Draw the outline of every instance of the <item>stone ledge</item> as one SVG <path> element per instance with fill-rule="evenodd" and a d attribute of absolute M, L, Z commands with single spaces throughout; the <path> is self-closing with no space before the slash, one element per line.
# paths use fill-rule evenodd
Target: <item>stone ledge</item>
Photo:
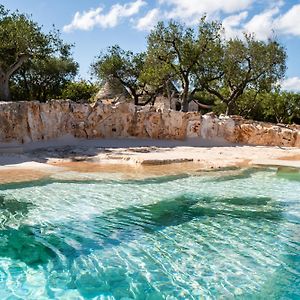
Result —
<path fill-rule="evenodd" d="M 24 152 L 23 147 L 4 147 L 0 146 L 0 154 L 20 154 Z"/>

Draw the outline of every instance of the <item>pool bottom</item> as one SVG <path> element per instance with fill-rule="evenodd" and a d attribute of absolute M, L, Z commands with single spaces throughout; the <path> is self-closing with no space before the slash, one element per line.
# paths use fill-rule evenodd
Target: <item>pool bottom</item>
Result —
<path fill-rule="evenodd" d="M 214 174 L 198 176 L 175 176 L 144 180 L 133 180 L 65 182 L 46 181 L 41 184 L 3 186 L 0 195 L 1 222 L 0 241 L 0 299 L 218 299 L 222 298 L 253 299 L 298 299 L 300 279 L 300 204 L 300 189 L 298 181 L 279 177 L 274 170 L 247 170 L 238 176 Z"/>

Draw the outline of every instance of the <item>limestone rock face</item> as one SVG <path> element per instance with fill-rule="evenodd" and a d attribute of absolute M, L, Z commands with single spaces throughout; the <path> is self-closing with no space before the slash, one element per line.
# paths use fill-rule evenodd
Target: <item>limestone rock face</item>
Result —
<path fill-rule="evenodd" d="M 296 128 L 295 129 L 278 125 L 268 123 L 251 121 L 251 122 L 245 120 L 236 122 L 235 129 L 235 134 L 237 142 L 255 145 L 285 146 L 290 146 L 299 147 L 299 138 L 300 130 Z"/>
<path fill-rule="evenodd" d="M 179 111 L 159 109 L 150 106 L 140 107 L 124 102 L 113 105 L 106 105 L 99 101 L 94 105 L 75 103 L 71 101 L 51 101 L 46 103 L 33 102 L 0 102 L 0 143 L 16 142 L 23 143 L 53 139 L 68 135 L 78 138 L 96 139 L 94 138 L 131 137 L 162 139 L 175 139 L 198 138 L 202 140 L 208 140 L 221 139 L 228 142 L 245 144 L 300 147 L 300 126 L 296 125 L 287 126 L 246 120 L 236 116 L 228 117 L 222 116 L 218 117 L 213 114 L 202 115 L 197 112 L 190 112 L 184 113 Z"/>

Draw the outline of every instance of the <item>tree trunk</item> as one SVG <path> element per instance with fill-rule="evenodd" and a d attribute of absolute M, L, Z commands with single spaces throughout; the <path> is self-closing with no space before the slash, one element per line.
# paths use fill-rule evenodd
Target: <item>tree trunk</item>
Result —
<path fill-rule="evenodd" d="M 0 77 L 0 100 L 5 101 L 10 101 L 11 99 L 9 87 L 9 76 L 5 74 L 1 74 Z"/>
<path fill-rule="evenodd" d="M 33 100 L 33 97 L 32 97 L 28 83 L 28 81 L 26 76 L 26 72 L 24 71 L 23 70 L 21 76 L 23 77 L 25 88 L 27 95 L 26 99 L 31 100 Z"/>
<path fill-rule="evenodd" d="M 227 105 L 226 111 L 225 115 L 228 116 L 233 114 L 233 108 L 234 104 L 233 106 L 234 103 L 231 101 L 230 101 L 226 103 Z"/>
<path fill-rule="evenodd" d="M 15 63 L 13 63 L 5 72 L 0 66 L 0 100 L 9 101 L 11 100 L 11 98 L 9 86 L 9 81 L 10 77 L 14 74 L 30 56 L 31 55 L 25 54 L 20 54 L 18 58 Z"/>
<path fill-rule="evenodd" d="M 134 94 L 133 96 L 134 102 L 135 105 L 139 105 L 139 99 L 138 95 Z"/>
<path fill-rule="evenodd" d="M 169 103 L 171 109 L 172 101 L 172 96 L 169 86 L 169 82 L 168 80 L 165 84 L 166 92 L 167 92 L 167 96 Z"/>
<path fill-rule="evenodd" d="M 184 112 L 188 112 L 189 106 L 189 96 L 188 98 L 189 90 L 189 82 L 190 81 L 186 80 L 183 91 L 182 96 L 182 111 Z"/>

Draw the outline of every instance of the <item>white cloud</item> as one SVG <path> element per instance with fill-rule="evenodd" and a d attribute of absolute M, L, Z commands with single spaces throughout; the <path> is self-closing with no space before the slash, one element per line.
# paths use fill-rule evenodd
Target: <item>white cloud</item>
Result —
<path fill-rule="evenodd" d="M 136 25 L 135 28 L 141 31 L 148 31 L 150 30 L 156 25 L 160 18 L 161 14 L 159 9 L 155 8 L 155 9 L 150 10 L 146 15 L 138 20 Z"/>
<path fill-rule="evenodd" d="M 76 12 L 72 21 L 70 24 L 64 26 L 63 29 L 66 32 L 70 32 L 74 30 L 90 30 L 97 26 L 104 28 L 111 28 L 117 26 L 121 19 L 130 17 L 138 13 L 140 10 L 146 3 L 144 0 L 136 0 L 136 1 L 128 3 L 122 5 L 118 4 L 114 4 L 110 9 L 108 13 L 103 13 L 103 8 L 99 7 L 99 8 L 89 10 L 82 13 Z"/>
<path fill-rule="evenodd" d="M 261 40 L 265 40 L 271 37 L 273 33 L 272 30 L 276 31 L 276 25 L 275 23 L 276 21 L 274 17 L 279 13 L 279 7 L 275 7 L 271 9 L 264 12 L 260 14 L 254 15 L 250 21 L 245 24 L 243 30 L 247 32 L 254 33 L 255 33 L 256 38 Z"/>
<path fill-rule="evenodd" d="M 159 0 L 159 3 L 164 4 L 170 5 L 172 8 L 168 15 L 169 18 L 178 18 L 184 20 L 185 22 L 192 23 L 198 22 L 199 18 L 201 18 L 205 13 L 209 16 L 213 16 L 222 12 L 228 14 L 237 12 L 243 10 L 250 7 L 254 0 L 221 0 L 217 1 L 211 0 Z"/>
<path fill-rule="evenodd" d="M 300 12 L 300 4 L 292 6 L 286 13 L 280 15 L 280 7 L 282 3 L 278 1 L 278 6 L 273 5 L 273 7 L 259 14 L 254 15 L 249 21 L 245 23 L 246 16 L 245 12 L 236 15 L 232 15 L 224 19 L 223 22 L 226 32 L 226 37 L 232 37 L 236 36 L 240 37 L 243 32 L 254 33 L 257 39 L 266 40 L 274 35 L 289 35 L 300 36 L 300 24 L 299 20 Z"/>
<path fill-rule="evenodd" d="M 283 90 L 285 90 L 295 92 L 299 92 L 300 90 L 300 78 L 298 77 L 292 77 L 284 80 L 281 84 Z"/>
<path fill-rule="evenodd" d="M 281 33 L 284 34 L 289 34 L 293 35 L 298 36 L 300 35 L 300 25 L 299 21 L 300 11 L 300 4 L 296 5 L 294 5 L 291 9 L 282 16 L 281 16 L 276 20 L 277 26 Z"/>
<path fill-rule="evenodd" d="M 231 38 L 238 37 L 242 35 L 242 31 L 240 29 L 241 22 L 245 20 L 247 18 L 248 14 L 247 10 L 236 15 L 232 15 L 224 19 L 222 23 L 223 23 L 223 27 L 225 28 L 225 34 L 226 38 Z"/>
<path fill-rule="evenodd" d="M 102 8 L 97 8 L 97 9 L 84 12 L 81 16 L 80 12 L 76 12 L 72 21 L 69 25 L 64 26 L 63 29 L 65 32 L 69 32 L 75 29 L 89 30 L 94 27 L 96 18 L 102 11 Z"/>
<path fill-rule="evenodd" d="M 207 14 L 210 18 L 218 16 L 222 14 L 226 16 L 223 20 L 223 25 L 225 29 L 226 38 L 241 37 L 243 32 L 254 33 L 257 38 L 261 40 L 266 40 L 274 35 L 289 35 L 300 36 L 300 24 L 299 20 L 300 12 L 300 4 L 293 5 L 286 13 L 280 13 L 283 6 L 283 0 L 268 0 L 265 6 L 266 10 L 255 15 L 249 19 L 249 12 L 252 4 L 260 0 L 221 0 L 217 1 L 211 0 L 158 0 L 158 7 L 155 7 L 146 13 L 143 17 L 131 18 L 137 15 L 143 6 L 147 4 L 145 0 L 134 0 L 124 4 L 115 4 L 111 6 L 109 10 L 105 12 L 103 7 L 100 7 L 81 12 L 76 12 L 71 23 L 63 27 L 64 32 L 70 32 L 76 30 L 90 30 L 97 26 L 103 28 L 111 28 L 116 26 L 124 19 L 129 18 L 137 30 L 143 31 L 150 31 L 159 20 L 174 18 L 181 20 L 189 24 L 196 24 L 203 15 Z"/>

